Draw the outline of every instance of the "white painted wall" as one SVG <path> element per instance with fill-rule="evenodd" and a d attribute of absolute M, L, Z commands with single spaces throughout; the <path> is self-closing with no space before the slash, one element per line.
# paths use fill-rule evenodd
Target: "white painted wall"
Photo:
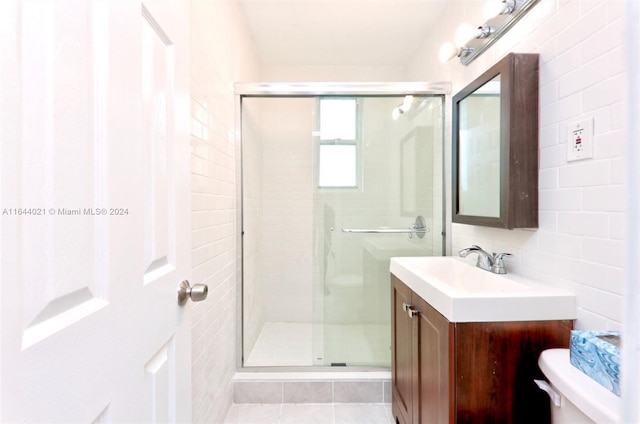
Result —
<path fill-rule="evenodd" d="M 624 282 L 625 204 L 625 119 L 626 107 L 625 84 L 626 74 L 623 58 L 624 2 L 616 0 L 543 0 L 505 36 L 467 68 L 454 59 L 443 66 L 436 60 L 441 43 L 451 40 L 459 23 L 479 24 L 481 2 L 451 2 L 407 70 L 407 79 L 452 80 L 454 94 L 509 52 L 540 52 L 540 227 L 537 231 L 492 229 L 456 224 L 452 225 L 452 252 L 476 243 L 490 251 L 514 253 L 515 257 L 507 261 L 509 270 L 575 291 L 578 303 L 578 328 L 603 329 L 620 329 L 622 317 L 622 294 Z M 565 142 L 568 123 L 581 118 L 594 119 L 595 157 L 589 161 L 566 163 Z M 451 131 L 449 121 L 446 132 L 449 156 Z"/>
<path fill-rule="evenodd" d="M 291 81 L 320 82 L 336 81 L 345 82 L 381 82 L 404 81 L 405 66 L 395 66 L 381 66 L 332 65 L 320 66 L 316 65 L 300 66 L 274 65 L 264 65 L 261 70 L 261 81 L 275 81 L 286 82 Z M 422 82 L 425 78 L 417 80 Z"/>
<path fill-rule="evenodd" d="M 209 285 L 209 297 L 205 302 L 191 303 L 193 320 L 192 338 L 193 396 L 193 422 L 221 423 L 232 401 L 232 388 L 231 381 L 236 369 L 236 332 L 237 328 L 236 293 L 236 159 L 234 101 L 233 82 L 259 80 L 259 64 L 253 42 L 238 3 L 220 0 L 191 0 L 191 7 L 192 184 L 192 284 L 203 283 Z"/>

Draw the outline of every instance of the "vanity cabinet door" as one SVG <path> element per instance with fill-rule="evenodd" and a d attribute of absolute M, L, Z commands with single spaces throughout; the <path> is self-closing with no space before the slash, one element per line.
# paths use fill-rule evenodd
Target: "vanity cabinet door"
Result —
<path fill-rule="evenodd" d="M 450 413 L 451 385 L 449 379 L 452 372 L 450 368 L 449 345 L 451 324 L 432 307 L 396 278 L 392 276 L 393 322 L 392 376 L 393 398 L 392 411 L 397 424 L 418 424 L 449 423 Z M 412 315 L 406 311 L 406 304 L 418 312 Z"/>
<path fill-rule="evenodd" d="M 412 291 L 397 278 L 392 276 L 392 379 L 392 411 L 396 424 L 413 424 L 413 407 L 417 386 L 414 380 L 415 359 L 413 343 L 414 335 L 413 321 L 405 311 L 403 305 L 411 304 Z"/>
<path fill-rule="evenodd" d="M 495 423 L 542 424 L 550 422 L 549 400 L 547 395 L 534 384 L 533 379 L 545 379 L 537 364 L 538 356 L 548 348 L 568 348 L 573 321 L 569 320 L 549 321 L 493 322 L 457 323 L 455 333 L 456 423 L 473 424 Z"/>
<path fill-rule="evenodd" d="M 451 351 L 449 342 L 452 338 L 451 332 L 452 324 L 420 297 L 414 294 L 413 303 L 419 313 L 414 319 L 417 325 L 417 346 L 419 361 L 417 373 L 419 388 L 418 402 L 414 406 L 414 416 L 419 418 L 413 422 L 419 424 L 442 423 L 451 422 L 452 413 L 450 400 L 454 397 L 451 392 L 452 386 L 450 379 L 453 374 Z"/>

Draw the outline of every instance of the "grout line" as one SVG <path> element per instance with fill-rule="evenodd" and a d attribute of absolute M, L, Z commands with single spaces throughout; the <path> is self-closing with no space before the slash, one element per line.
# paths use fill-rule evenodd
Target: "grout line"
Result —
<path fill-rule="evenodd" d="M 332 404 L 335 403 L 335 381 L 331 381 L 331 402 Z"/>
<path fill-rule="evenodd" d="M 336 407 L 335 403 L 332 404 L 333 418 L 333 423 L 335 424 L 336 420 L 336 414 L 335 405 Z"/>
<path fill-rule="evenodd" d="M 280 403 L 283 404 L 284 404 L 284 384 L 286 383 L 282 382 L 281 385 L 281 396 Z"/>

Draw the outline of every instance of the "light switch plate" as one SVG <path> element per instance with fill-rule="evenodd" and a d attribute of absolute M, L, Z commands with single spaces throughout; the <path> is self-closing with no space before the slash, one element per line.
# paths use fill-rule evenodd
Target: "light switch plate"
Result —
<path fill-rule="evenodd" d="M 568 124 L 567 141 L 567 162 L 577 161 L 594 157 L 593 156 L 593 119 L 586 119 Z"/>

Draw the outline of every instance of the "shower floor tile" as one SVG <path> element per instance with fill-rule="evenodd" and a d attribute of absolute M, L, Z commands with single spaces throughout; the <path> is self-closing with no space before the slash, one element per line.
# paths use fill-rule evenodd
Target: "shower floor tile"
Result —
<path fill-rule="evenodd" d="M 244 366 L 313 366 L 312 337 L 312 323 L 267 322 L 264 325 L 251 352 L 245 360 Z"/>
<path fill-rule="evenodd" d="M 267 322 L 263 327 L 252 350 L 245 360 L 244 366 L 309 366 L 321 364 L 344 363 L 348 365 L 369 366 L 389 366 L 391 357 L 389 342 L 389 326 L 382 325 L 344 324 L 328 324 L 324 326 L 322 334 L 313 334 L 313 324 L 306 323 Z"/>
<path fill-rule="evenodd" d="M 390 404 L 235 404 L 230 409 L 223 424 L 282 424 L 286 423 L 305 424 L 393 424 Z"/>

